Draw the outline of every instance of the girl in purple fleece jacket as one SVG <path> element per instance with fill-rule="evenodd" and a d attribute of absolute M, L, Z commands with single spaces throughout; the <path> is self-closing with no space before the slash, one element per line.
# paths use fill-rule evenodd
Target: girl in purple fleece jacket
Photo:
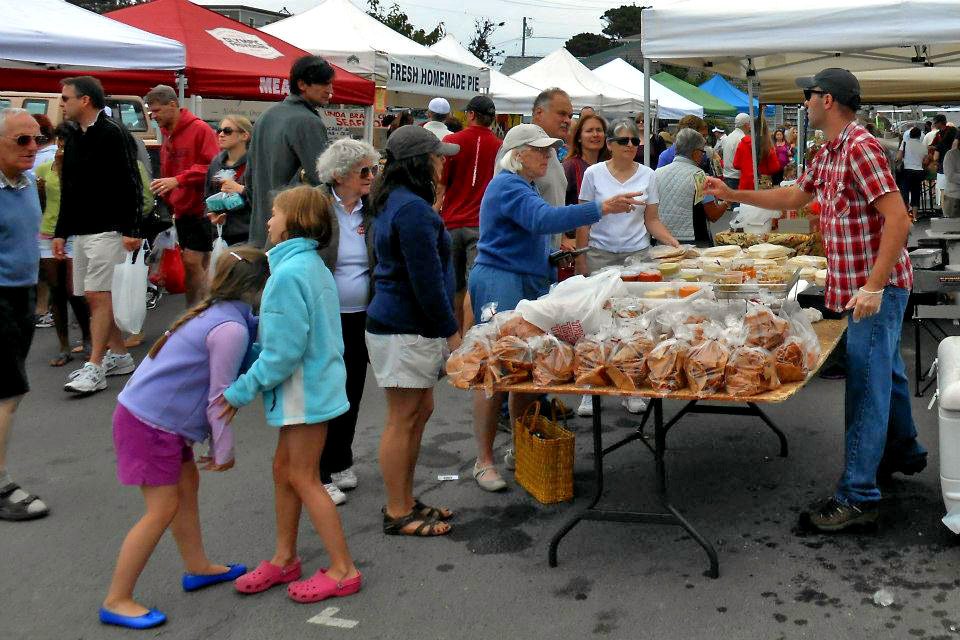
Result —
<path fill-rule="evenodd" d="M 199 472 L 193 458 L 192 444 L 210 439 L 210 456 L 199 460 L 206 471 L 226 471 L 234 466 L 232 431 L 214 402 L 237 377 L 257 332 L 256 310 L 270 270 L 264 252 L 248 247 L 235 247 L 220 258 L 208 297 L 175 322 L 155 344 L 119 396 L 113 419 L 113 436 L 117 459 L 117 476 L 121 484 L 140 486 L 147 511 L 128 533 L 121 547 L 110 588 L 99 614 L 102 623 L 137 629 L 150 628 L 166 622 L 165 614 L 137 603 L 132 596 L 136 582 L 163 533 L 171 526 L 186 568 L 181 585 L 186 592 L 234 579 L 246 572 L 244 565 L 215 565 L 207 558 L 202 542 L 198 511 Z"/>

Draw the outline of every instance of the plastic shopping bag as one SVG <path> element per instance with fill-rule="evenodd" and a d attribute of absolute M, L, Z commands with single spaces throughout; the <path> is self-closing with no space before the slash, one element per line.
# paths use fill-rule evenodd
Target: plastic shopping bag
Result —
<path fill-rule="evenodd" d="M 612 315 L 603 311 L 604 303 L 612 297 L 623 297 L 627 294 L 618 270 L 612 268 L 589 277 L 575 276 L 556 285 L 549 294 L 533 301 L 523 300 L 516 306 L 516 310 L 525 320 L 571 344 L 575 344 L 586 335 L 598 332 L 607 324 L 612 324 Z"/>
<path fill-rule="evenodd" d="M 145 262 L 145 255 L 146 243 L 143 243 L 135 259 L 133 252 L 128 252 L 124 262 L 114 267 L 112 282 L 112 299 L 114 318 L 119 330 L 133 334 L 138 334 L 142 329 L 146 313 L 146 299 L 148 280 L 148 268 Z"/>
<path fill-rule="evenodd" d="M 185 292 L 185 269 L 182 258 L 182 251 L 178 244 L 174 246 L 164 249 L 160 259 L 160 266 L 155 278 L 151 280 L 153 283 L 163 287 L 168 293 L 177 294 Z"/>
<path fill-rule="evenodd" d="M 222 233 L 223 225 L 217 225 L 217 237 L 213 244 L 208 272 L 208 279 L 212 282 L 216 272 L 218 260 L 228 248 L 226 241 L 222 237 Z"/>

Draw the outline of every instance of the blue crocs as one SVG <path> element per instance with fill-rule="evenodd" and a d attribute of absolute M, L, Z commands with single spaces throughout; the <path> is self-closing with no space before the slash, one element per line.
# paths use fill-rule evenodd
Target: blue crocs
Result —
<path fill-rule="evenodd" d="M 242 564 L 232 564 L 227 572 L 212 575 L 192 574 L 184 573 L 182 580 L 182 589 L 187 592 L 195 591 L 216 584 L 234 580 L 247 572 L 247 568 Z"/>
<path fill-rule="evenodd" d="M 99 619 L 101 623 L 111 625 L 133 629 L 150 629 L 164 624 L 167 620 L 166 614 L 156 609 L 150 609 L 147 613 L 140 616 L 125 616 L 110 611 L 104 608 L 100 608 L 99 613 Z"/>

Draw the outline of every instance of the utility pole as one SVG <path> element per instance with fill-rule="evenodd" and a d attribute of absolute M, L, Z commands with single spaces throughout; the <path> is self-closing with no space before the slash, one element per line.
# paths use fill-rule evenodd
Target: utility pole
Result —
<path fill-rule="evenodd" d="M 522 17 L 522 44 L 521 57 L 525 57 L 525 42 L 527 35 L 527 17 Z"/>

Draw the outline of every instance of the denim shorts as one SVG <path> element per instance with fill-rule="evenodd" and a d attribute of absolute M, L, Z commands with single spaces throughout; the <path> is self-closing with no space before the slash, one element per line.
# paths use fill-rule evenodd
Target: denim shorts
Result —
<path fill-rule="evenodd" d="M 547 293 L 551 283 L 547 277 L 515 273 L 480 264 L 475 264 L 468 280 L 468 285 L 474 317 L 477 323 L 481 322 L 483 308 L 491 302 L 497 302 L 496 312 L 501 312 L 515 309 L 518 303 L 523 299 L 534 300 Z"/>

